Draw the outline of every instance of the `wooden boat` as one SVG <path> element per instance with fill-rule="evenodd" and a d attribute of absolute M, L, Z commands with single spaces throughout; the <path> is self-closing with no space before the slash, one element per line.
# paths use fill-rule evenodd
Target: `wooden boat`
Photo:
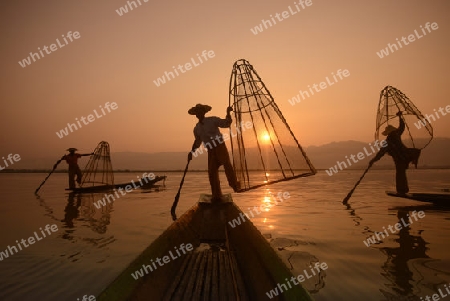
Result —
<path fill-rule="evenodd" d="M 245 215 L 232 201 L 231 195 L 225 195 L 220 203 L 211 203 L 211 195 L 201 195 L 198 203 L 177 220 L 148 247 L 100 294 L 97 300 L 168 300 L 238 300 L 245 301 L 269 299 L 266 293 L 293 276 L 269 243 L 249 220 L 232 228 L 228 222 Z M 313 300 L 308 292 L 299 283 L 270 300 Z M 181 253 L 181 246 L 192 245 L 191 252 Z M 163 266 L 156 264 L 157 259 L 164 260 Z M 140 269 L 142 277 L 136 277 Z M 153 270 L 148 269 L 153 265 Z M 147 266 L 146 272 L 143 266 Z"/>
<path fill-rule="evenodd" d="M 446 206 L 450 206 L 450 193 L 414 193 L 398 194 L 397 192 L 391 191 L 386 191 L 386 194 L 390 196 L 396 197 L 400 197 L 419 201 L 426 202 L 430 202 L 437 205 Z"/>
<path fill-rule="evenodd" d="M 128 185 L 128 189 L 145 188 L 151 188 L 158 182 L 166 179 L 166 176 L 157 176 L 153 179 L 147 178 L 143 178 L 142 185 L 138 182 L 131 182 L 119 184 L 109 185 L 90 186 L 84 187 L 78 187 L 74 189 L 67 188 L 64 190 L 66 190 L 78 193 L 84 193 L 101 192 L 109 190 L 122 188 L 123 189 L 127 189 Z"/>

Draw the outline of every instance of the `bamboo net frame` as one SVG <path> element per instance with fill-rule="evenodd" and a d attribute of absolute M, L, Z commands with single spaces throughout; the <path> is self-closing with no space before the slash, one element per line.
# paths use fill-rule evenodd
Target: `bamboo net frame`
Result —
<path fill-rule="evenodd" d="M 273 97 L 252 65 L 243 58 L 234 63 L 230 79 L 229 90 L 229 106 L 232 106 L 234 114 L 233 123 L 230 129 L 230 140 L 233 166 L 242 191 L 244 191 L 279 182 L 314 175 L 316 171 L 288 124 Z"/>
<path fill-rule="evenodd" d="M 377 140 L 384 139 L 381 133 L 387 125 L 392 125 L 398 128 L 398 116 L 396 115 L 400 110 L 402 113 L 401 117 L 405 122 L 405 130 L 403 136 L 403 141 L 406 146 L 421 149 L 425 148 L 431 141 L 433 137 L 433 129 L 431 125 L 422 114 L 419 110 L 406 95 L 394 87 L 390 86 L 386 86 L 380 93 L 376 121 L 375 139 Z M 426 124 L 421 124 L 421 128 L 419 130 L 414 123 L 418 124 L 423 121 Z"/>
<path fill-rule="evenodd" d="M 108 143 L 109 142 L 101 141 L 96 148 L 93 155 L 92 155 L 83 172 L 81 185 L 80 186 L 84 188 L 87 187 L 99 186 L 103 185 L 112 186 L 114 185 L 114 177 L 111 160 L 110 153 L 110 147 Z"/>

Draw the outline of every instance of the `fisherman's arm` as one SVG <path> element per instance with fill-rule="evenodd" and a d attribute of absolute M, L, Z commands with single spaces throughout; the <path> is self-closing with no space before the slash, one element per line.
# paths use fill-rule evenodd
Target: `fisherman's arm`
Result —
<path fill-rule="evenodd" d="M 191 150 L 188 154 L 188 161 L 192 160 L 192 155 L 199 146 L 200 148 L 201 142 L 201 140 L 199 136 L 195 134 L 195 130 L 194 128 L 194 133 L 195 139 L 192 146 Z"/>
<path fill-rule="evenodd" d="M 370 160 L 369 164 L 370 166 L 374 163 L 379 160 L 384 156 L 387 151 L 387 148 L 382 148 L 375 156 L 375 157 Z"/>
<path fill-rule="evenodd" d="M 398 130 L 397 130 L 400 135 L 402 134 L 405 129 L 405 124 L 404 120 L 401 115 L 402 115 L 402 113 L 400 110 L 397 114 L 397 115 L 399 118 L 399 125 Z"/>
<path fill-rule="evenodd" d="M 226 119 L 223 119 L 217 118 L 217 126 L 222 128 L 226 128 L 230 127 L 231 123 L 232 123 L 232 119 L 230 113 L 232 111 L 233 111 L 232 107 L 228 107 L 227 110 L 227 114 L 225 118 Z"/>

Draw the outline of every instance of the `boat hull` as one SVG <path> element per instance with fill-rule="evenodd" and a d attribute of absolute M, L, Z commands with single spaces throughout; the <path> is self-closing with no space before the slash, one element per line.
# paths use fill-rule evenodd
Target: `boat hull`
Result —
<path fill-rule="evenodd" d="M 86 193 L 101 192 L 120 188 L 125 189 L 129 185 L 129 189 L 140 188 L 150 188 L 152 187 L 158 182 L 166 179 L 166 176 L 157 176 L 153 179 L 148 179 L 147 181 L 143 181 L 143 185 L 142 185 L 138 182 L 134 182 L 134 186 L 132 182 L 119 184 L 109 185 L 90 186 L 86 187 L 80 187 L 73 189 L 68 189 L 70 188 L 65 189 L 65 190 L 77 193 Z"/>
<path fill-rule="evenodd" d="M 450 193 L 415 193 L 397 194 L 396 192 L 392 191 L 386 191 L 386 194 L 390 196 L 397 197 L 405 198 L 419 201 L 432 203 L 437 205 L 444 206 L 450 206 Z"/>
<path fill-rule="evenodd" d="M 248 220 L 233 228 L 227 222 L 240 217 L 244 214 L 232 201 L 229 194 L 220 204 L 213 204 L 209 202 L 210 197 L 202 195 L 200 201 L 170 226 L 101 293 L 97 300 L 253 300 L 268 300 L 266 293 L 275 288 L 278 283 L 284 283 L 293 276 L 272 247 L 251 222 Z M 182 244 L 192 244 L 194 250 L 188 254 L 184 254 L 161 266 L 157 265 L 153 271 L 147 271 L 144 276 L 136 280 L 131 274 L 156 261 L 157 258 L 175 254 Z M 271 300 L 312 300 L 308 292 L 300 285 L 296 285 Z"/>

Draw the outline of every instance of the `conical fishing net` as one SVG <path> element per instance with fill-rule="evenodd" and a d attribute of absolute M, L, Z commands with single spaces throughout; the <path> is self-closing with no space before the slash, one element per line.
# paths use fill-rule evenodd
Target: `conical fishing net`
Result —
<path fill-rule="evenodd" d="M 240 59 L 234 63 L 230 81 L 229 105 L 233 107 L 234 114 L 233 123 L 230 127 L 230 140 L 232 157 L 234 169 L 242 191 L 251 189 L 278 182 L 306 176 L 314 175 L 316 171 L 294 135 L 270 93 L 253 67 L 248 61 Z"/>
<path fill-rule="evenodd" d="M 94 155 L 92 155 L 83 172 L 81 187 L 89 187 L 106 185 L 110 186 L 114 185 L 114 178 L 111 161 L 110 154 L 110 148 L 108 143 L 102 140 L 98 145 L 94 151 Z"/>
<path fill-rule="evenodd" d="M 433 137 L 433 129 L 430 123 L 436 118 L 433 114 L 426 119 L 408 97 L 399 90 L 391 86 L 387 86 L 380 92 L 380 97 L 377 114 L 375 138 L 377 140 L 382 140 L 386 138 L 381 134 L 388 124 L 395 127 L 399 127 L 399 118 L 396 114 L 400 111 L 402 112 L 401 118 L 405 121 L 405 131 L 403 132 L 402 139 L 405 146 L 414 148 L 423 149 L 430 143 Z"/>

